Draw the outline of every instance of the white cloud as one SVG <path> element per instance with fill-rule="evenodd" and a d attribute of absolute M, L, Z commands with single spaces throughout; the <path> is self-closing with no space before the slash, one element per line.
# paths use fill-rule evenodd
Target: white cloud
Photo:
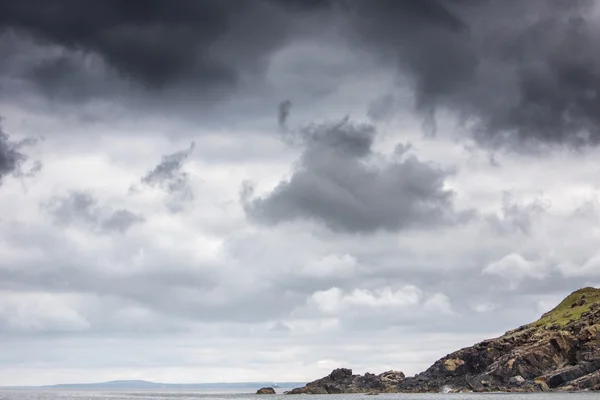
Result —
<path fill-rule="evenodd" d="M 321 312 L 330 314 L 339 312 L 350 309 L 363 307 L 368 308 L 401 308 L 412 305 L 418 304 L 422 297 L 422 292 L 414 286 L 406 286 L 396 290 L 386 287 L 374 290 L 362 289 L 357 288 L 349 293 L 344 293 L 344 291 L 338 288 L 331 288 L 327 290 L 314 292 L 309 298 L 308 302 L 314 304 Z"/>
<path fill-rule="evenodd" d="M 600 254 L 596 254 L 584 262 L 580 265 L 573 265 L 572 263 L 566 262 L 561 263 L 557 266 L 563 275 L 567 277 L 574 277 L 595 278 L 600 277 Z"/>
<path fill-rule="evenodd" d="M 348 254 L 331 254 L 317 260 L 310 261 L 303 265 L 300 269 L 301 274 L 313 277 L 335 277 L 341 275 L 352 275 L 356 273 L 359 266 L 355 258 Z"/>
<path fill-rule="evenodd" d="M 313 306 L 321 313 L 325 315 L 335 315 L 350 318 L 361 316 L 372 316 L 377 315 L 382 319 L 393 321 L 400 315 L 412 316 L 416 313 L 452 314 L 452 309 L 449 298 L 442 293 L 426 294 L 414 285 L 406 285 L 395 289 L 388 286 L 382 288 L 368 289 L 357 288 L 350 291 L 345 291 L 337 287 L 315 292 L 308 297 L 307 304 L 309 308 Z"/>
<path fill-rule="evenodd" d="M 481 302 L 483 303 L 479 303 L 471 304 L 471 308 L 478 313 L 488 313 L 493 311 L 499 308 L 499 305 L 494 303 L 488 302 Z"/>
<path fill-rule="evenodd" d="M 543 263 L 528 260 L 518 253 L 511 253 L 498 260 L 487 265 L 482 271 L 482 275 L 493 275 L 501 277 L 508 281 L 511 288 L 516 289 L 521 282 L 526 279 L 534 279 L 538 280 L 543 279 L 549 274 Z"/>
<path fill-rule="evenodd" d="M 450 300 L 445 294 L 441 293 L 436 293 L 430 297 L 424 302 L 423 306 L 425 310 L 430 311 L 438 312 L 442 314 L 445 314 L 449 315 L 453 314 L 451 305 Z"/>

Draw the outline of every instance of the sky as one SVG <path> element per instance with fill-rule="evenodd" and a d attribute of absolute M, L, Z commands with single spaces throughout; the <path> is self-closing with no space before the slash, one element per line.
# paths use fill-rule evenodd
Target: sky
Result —
<path fill-rule="evenodd" d="M 28 385 L 132 379 L 166 382 L 302 381 L 319 378 L 337 367 L 349 367 L 358 373 L 400 370 L 411 376 L 450 352 L 533 321 L 577 288 L 600 285 L 600 164 L 600 62 L 598 2 L 578 0 L 418 0 L 258 0 L 251 2 L 228 0 L 6 0 L 0 6 L 0 385 Z"/>

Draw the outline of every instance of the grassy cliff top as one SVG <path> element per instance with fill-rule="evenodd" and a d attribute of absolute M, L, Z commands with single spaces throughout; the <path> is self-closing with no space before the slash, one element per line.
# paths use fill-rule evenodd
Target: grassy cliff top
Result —
<path fill-rule="evenodd" d="M 543 327 L 556 325 L 563 327 L 579 319 L 583 313 L 589 311 L 594 304 L 600 304 L 600 289 L 590 287 L 586 287 L 578 290 L 572 293 L 563 300 L 558 306 L 546 313 L 537 321 L 531 324 L 532 327 Z"/>

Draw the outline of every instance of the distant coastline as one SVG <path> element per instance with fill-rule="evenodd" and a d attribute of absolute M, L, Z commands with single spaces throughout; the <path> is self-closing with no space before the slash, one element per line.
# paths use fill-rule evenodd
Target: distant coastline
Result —
<path fill-rule="evenodd" d="M 35 386 L 0 386 L 0 389 L 61 389 L 70 390 L 74 389 L 87 390 L 113 389 L 118 390 L 129 390 L 133 389 L 154 390 L 216 390 L 257 389 L 266 386 L 276 388 L 290 388 L 304 385 L 307 382 L 241 382 L 219 383 L 194 383 L 190 384 L 176 383 L 162 383 L 140 380 L 117 380 L 112 381 L 93 383 L 75 383 Z"/>

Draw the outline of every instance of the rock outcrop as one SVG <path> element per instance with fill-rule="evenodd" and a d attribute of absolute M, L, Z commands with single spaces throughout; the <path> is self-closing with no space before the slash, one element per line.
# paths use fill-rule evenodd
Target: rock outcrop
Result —
<path fill-rule="evenodd" d="M 381 392 L 396 392 L 399 384 L 403 381 L 405 377 L 403 373 L 398 371 L 388 371 L 378 375 L 367 373 L 363 375 L 354 375 L 351 369 L 342 368 L 333 370 L 328 376 L 309 383 L 304 387 L 293 389 L 285 394 L 328 394 L 351 393 L 360 393 L 375 394 Z"/>
<path fill-rule="evenodd" d="M 509 332 L 499 338 L 487 340 L 448 355 L 437 361 L 426 371 L 414 377 L 406 379 L 399 385 L 398 390 L 404 392 L 472 391 L 478 392 L 493 391 L 519 391 L 523 392 L 557 390 L 583 390 L 596 388 L 600 381 L 600 290 L 592 288 L 584 288 L 571 294 L 554 309 L 544 315 L 538 321 Z"/>
<path fill-rule="evenodd" d="M 413 377 L 405 378 L 404 374 L 392 371 L 381 374 L 353 375 L 350 369 L 338 369 L 326 377 L 310 383 L 304 387 L 292 390 L 289 394 L 302 393 L 318 394 L 333 393 L 411 392 L 488 392 L 497 391 L 518 392 L 600 390 L 600 289 L 584 288 L 571 294 L 556 307 L 534 323 L 520 327 L 498 338 L 483 341 L 473 346 L 459 350 L 440 359 L 425 371 Z"/>
<path fill-rule="evenodd" d="M 261 388 L 255 393 L 261 395 L 276 394 L 275 390 L 271 387 L 264 387 L 262 388 Z"/>

